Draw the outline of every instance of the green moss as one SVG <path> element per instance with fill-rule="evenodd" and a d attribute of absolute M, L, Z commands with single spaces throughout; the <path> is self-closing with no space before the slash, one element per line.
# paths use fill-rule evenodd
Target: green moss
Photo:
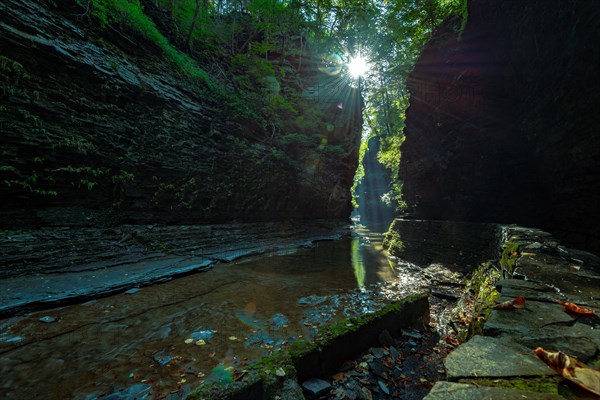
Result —
<path fill-rule="evenodd" d="M 289 354 L 292 359 L 296 359 L 316 349 L 316 345 L 312 342 L 302 341 L 298 341 L 291 344 L 288 349 Z"/>
<path fill-rule="evenodd" d="M 507 242 L 501 257 L 500 263 L 502 270 L 509 274 L 509 275 L 513 273 L 516 265 L 516 261 L 518 257 L 517 252 L 520 245 L 514 240 L 512 239 Z"/>
<path fill-rule="evenodd" d="M 388 249 L 389 253 L 393 255 L 397 255 L 401 253 L 405 246 L 402 240 L 398 231 L 395 227 L 397 221 L 394 221 L 391 225 L 388 231 L 384 234 L 383 247 Z"/>
<path fill-rule="evenodd" d="M 459 340 L 463 342 L 474 336 L 483 332 L 483 325 L 488 318 L 495 304 L 496 300 L 500 295 L 496 288 L 496 284 L 501 277 L 500 271 L 493 267 L 492 263 L 482 263 L 473 273 L 467 283 L 467 288 L 475 297 L 473 313 L 473 317 L 468 326 L 466 331 L 459 335 Z M 458 309 L 463 309 L 462 305 L 459 305 Z"/>
<path fill-rule="evenodd" d="M 561 378 L 557 376 L 553 377 L 529 378 L 496 379 L 483 378 L 469 379 L 463 379 L 458 381 L 461 383 L 473 384 L 478 386 L 499 387 L 517 390 L 521 390 L 541 393 L 554 394 L 558 394 L 558 384 L 561 380 Z"/>
<path fill-rule="evenodd" d="M 401 312 L 404 308 L 406 303 L 413 302 L 428 296 L 427 294 L 417 294 L 408 297 L 401 301 L 398 301 L 388 305 L 376 312 L 370 313 L 360 317 L 356 317 L 339 321 L 337 324 L 325 328 L 319 331 L 316 342 L 316 347 L 327 345 L 331 340 L 335 338 L 357 330 L 361 327 L 390 313 L 394 313 Z"/>
<path fill-rule="evenodd" d="M 234 393 L 229 385 L 223 383 L 217 382 L 206 382 L 191 392 L 186 399 L 195 400 L 223 400 L 227 399 Z"/>

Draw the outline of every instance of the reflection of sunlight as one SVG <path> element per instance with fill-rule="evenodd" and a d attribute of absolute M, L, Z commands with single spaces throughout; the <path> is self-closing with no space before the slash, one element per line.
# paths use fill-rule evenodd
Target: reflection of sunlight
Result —
<path fill-rule="evenodd" d="M 256 303 L 250 302 L 245 306 L 243 311 L 236 311 L 236 316 L 240 322 L 250 327 L 257 329 L 263 328 L 265 325 L 260 321 L 256 317 Z"/>
<path fill-rule="evenodd" d="M 363 257 L 360 246 L 360 240 L 356 239 L 351 240 L 351 260 L 354 272 L 355 277 L 357 281 L 358 287 L 362 289 L 365 285 L 365 278 L 366 274 Z"/>
<path fill-rule="evenodd" d="M 229 365 L 225 363 L 221 363 L 214 367 L 209 376 L 207 380 L 210 381 L 222 383 L 229 383 L 233 382 L 233 366 Z"/>

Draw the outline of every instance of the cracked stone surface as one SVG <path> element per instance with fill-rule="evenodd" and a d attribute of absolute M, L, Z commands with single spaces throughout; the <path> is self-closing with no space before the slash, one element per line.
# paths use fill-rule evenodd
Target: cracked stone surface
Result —
<path fill-rule="evenodd" d="M 500 339 L 486 336 L 476 336 L 448 355 L 444 363 L 448 379 L 455 380 L 460 378 L 481 377 L 495 378 L 502 377 L 539 377 L 555 375 L 553 371 L 539 360 L 531 350 L 523 346 Z"/>
<path fill-rule="evenodd" d="M 521 400 L 525 399 L 534 400 L 564 400 L 564 397 L 558 395 L 543 393 L 494 387 L 485 387 L 459 383 L 445 382 L 437 382 L 428 395 L 423 400 L 480 400 L 484 399 L 503 400 Z"/>

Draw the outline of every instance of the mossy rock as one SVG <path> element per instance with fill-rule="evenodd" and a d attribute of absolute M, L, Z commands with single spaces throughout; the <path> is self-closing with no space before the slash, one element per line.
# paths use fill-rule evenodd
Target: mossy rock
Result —
<path fill-rule="evenodd" d="M 519 390 L 551 394 L 558 394 L 558 385 L 562 378 L 557 376 L 552 377 L 530 378 L 491 379 L 487 378 L 467 379 L 462 379 L 457 382 L 471 384 L 478 386 L 498 387 Z"/>

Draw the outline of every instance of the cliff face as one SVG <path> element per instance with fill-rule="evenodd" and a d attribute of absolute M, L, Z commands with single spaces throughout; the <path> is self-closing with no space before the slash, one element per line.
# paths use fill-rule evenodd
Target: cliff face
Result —
<path fill-rule="evenodd" d="M 193 89 L 168 61 L 156 45 L 125 28 L 111 27 L 100 29 L 82 18 L 74 1 L 35 1 L 7 0 L 0 3 L 0 124 L 3 140 L 0 162 L 1 227 L 21 228 L 46 225 L 82 225 L 101 222 L 116 223 L 192 223 L 290 218 L 348 217 L 351 210 L 350 189 L 357 163 L 361 121 L 360 103 L 357 92 L 340 107 L 335 93 L 327 99 L 316 98 L 312 105 L 327 117 L 320 121 L 314 135 L 314 150 L 309 153 L 290 144 L 275 143 L 275 137 L 294 132 L 276 132 L 274 126 L 261 126 L 229 106 L 226 98 L 213 89 Z M 305 68 L 306 73 L 293 75 L 309 94 L 312 86 L 323 86 L 334 77 Z"/>
<path fill-rule="evenodd" d="M 515 2 L 483 0 L 469 2 L 469 20 L 459 40 L 449 24 L 441 29 L 426 47 L 409 79 L 411 103 L 406 115 L 406 140 L 402 148 L 400 179 L 404 181 L 405 198 L 411 207 L 411 213 L 418 218 L 509 223 L 538 226 L 587 249 L 600 250 L 600 210 L 597 206 L 600 200 L 600 77 L 596 71 L 600 61 L 600 49 L 595 45 L 600 39 L 600 9 L 592 2 L 541 1 Z"/>

